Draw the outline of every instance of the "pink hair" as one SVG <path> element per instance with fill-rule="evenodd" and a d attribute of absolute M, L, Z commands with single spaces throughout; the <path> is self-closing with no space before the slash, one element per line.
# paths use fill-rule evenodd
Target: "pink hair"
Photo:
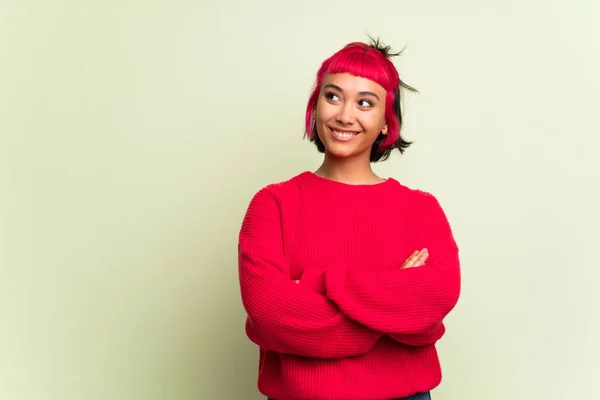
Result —
<path fill-rule="evenodd" d="M 397 70 L 389 58 L 376 48 L 365 43 L 359 42 L 354 42 L 347 45 L 323 62 L 318 72 L 314 88 L 309 98 L 305 116 L 305 132 L 307 137 L 312 138 L 314 134 L 311 116 L 316 107 L 322 82 L 326 74 L 347 73 L 374 81 L 383 87 L 387 92 L 385 107 L 385 117 L 388 128 L 388 134 L 380 145 L 380 149 L 384 150 L 392 146 L 400 136 L 400 116 L 395 115 L 394 106 L 395 96 L 401 83 Z"/>

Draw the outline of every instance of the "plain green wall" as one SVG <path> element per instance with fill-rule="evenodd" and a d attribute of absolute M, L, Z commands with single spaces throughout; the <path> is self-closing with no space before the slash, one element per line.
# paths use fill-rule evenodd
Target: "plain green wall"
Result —
<path fill-rule="evenodd" d="M 406 53 L 396 61 L 403 78 L 422 92 L 406 98 L 406 137 L 417 142 L 404 157 L 395 156 L 377 171 L 438 195 L 451 221 L 462 250 L 464 288 L 460 304 L 447 322 L 448 332 L 439 347 L 446 379 L 434 393 L 436 400 L 475 400 L 597 398 L 599 311 L 597 244 L 600 165 L 594 160 L 600 141 L 597 119 L 600 88 L 599 3 L 595 1 L 378 1 L 231 2 L 137 1 L 0 1 L 0 398 L 4 400 L 159 400 L 261 399 L 256 389 L 257 351 L 245 336 L 237 282 L 237 232 L 248 201 L 260 187 L 317 167 L 321 157 L 302 137 L 302 120 L 307 97 L 320 62 L 349 41 L 366 39 L 367 31 Z"/>

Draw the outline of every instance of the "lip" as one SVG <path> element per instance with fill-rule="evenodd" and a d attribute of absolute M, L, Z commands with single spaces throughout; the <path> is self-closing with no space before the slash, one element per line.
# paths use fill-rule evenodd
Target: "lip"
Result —
<path fill-rule="evenodd" d="M 342 142 L 348 142 L 352 140 L 357 137 L 360 132 L 341 129 L 329 127 L 330 132 L 332 137 L 337 141 Z M 343 137 L 336 135 L 335 132 L 349 133 L 352 134 L 351 136 Z"/>

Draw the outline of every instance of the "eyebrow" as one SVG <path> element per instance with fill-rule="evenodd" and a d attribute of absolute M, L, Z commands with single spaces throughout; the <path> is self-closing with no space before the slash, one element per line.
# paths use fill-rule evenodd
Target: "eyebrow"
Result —
<path fill-rule="evenodd" d="M 376 98 L 378 100 L 380 100 L 378 96 L 373 92 L 369 91 L 362 91 L 358 93 L 360 94 L 358 95 L 365 96 L 372 96 Z M 323 87 L 325 88 L 331 88 L 338 91 L 343 93 L 343 89 L 338 86 L 334 84 L 328 84 Z"/>

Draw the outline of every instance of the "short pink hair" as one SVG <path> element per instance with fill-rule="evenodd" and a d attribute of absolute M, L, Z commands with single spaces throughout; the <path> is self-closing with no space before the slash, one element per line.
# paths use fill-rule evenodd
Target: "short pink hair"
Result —
<path fill-rule="evenodd" d="M 393 147 L 400 137 L 400 132 L 402 120 L 402 116 L 397 114 L 400 99 L 395 97 L 400 95 L 399 89 L 401 86 L 413 90 L 410 86 L 406 85 L 400 80 L 399 75 L 390 57 L 401 53 L 389 54 L 390 47 L 381 46 L 378 41 L 371 45 L 360 42 L 350 43 L 323 62 L 317 74 L 316 81 L 307 105 L 305 117 L 305 135 L 313 141 L 316 134 L 312 120 L 312 114 L 316 107 L 324 77 L 329 73 L 349 73 L 356 76 L 366 78 L 380 84 L 387 92 L 385 107 L 385 117 L 389 132 L 379 145 L 381 152 Z"/>

